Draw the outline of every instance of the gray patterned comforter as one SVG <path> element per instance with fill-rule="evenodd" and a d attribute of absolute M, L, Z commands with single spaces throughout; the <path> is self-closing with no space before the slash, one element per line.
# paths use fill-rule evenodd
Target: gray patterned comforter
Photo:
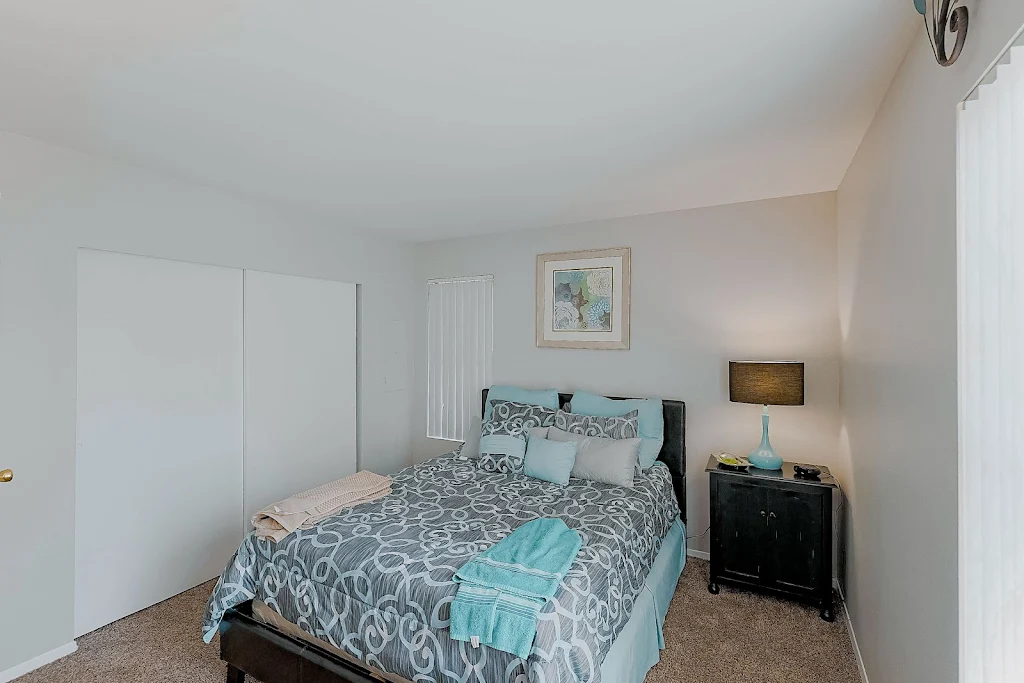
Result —
<path fill-rule="evenodd" d="M 406 469 L 394 476 L 392 495 L 326 519 L 312 530 L 295 532 L 279 543 L 248 535 L 224 571 L 210 599 L 203 624 L 204 634 L 216 630 L 225 609 L 257 597 L 299 627 L 379 668 L 416 682 L 472 683 L 539 683 L 598 682 L 604 657 L 628 619 L 661 544 L 679 511 L 668 470 L 662 463 L 637 476 L 634 490 L 572 478 L 565 488 L 518 474 L 485 473 L 475 460 L 446 455 Z M 450 604 L 458 590 L 452 576 L 467 561 L 526 522 L 542 517 L 558 517 L 582 535 L 583 547 L 552 600 L 543 608 L 532 653 L 526 661 L 504 652 L 449 639 L 447 629 Z"/>

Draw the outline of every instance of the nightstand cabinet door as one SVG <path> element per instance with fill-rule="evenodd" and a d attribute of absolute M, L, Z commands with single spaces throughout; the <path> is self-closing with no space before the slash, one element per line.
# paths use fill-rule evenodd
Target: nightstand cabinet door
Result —
<path fill-rule="evenodd" d="M 768 490 L 769 512 L 769 530 L 771 547 L 772 577 L 780 589 L 813 592 L 820 584 L 820 573 L 822 569 L 821 551 L 823 531 L 822 527 L 824 496 L 805 491 L 781 490 Z"/>
<path fill-rule="evenodd" d="M 767 527 L 768 489 L 741 481 L 721 480 L 717 487 L 718 504 L 716 508 L 718 515 L 715 538 L 720 551 L 717 555 L 721 562 L 720 571 L 738 578 L 760 580 L 769 568 L 765 553 L 765 546 Z"/>

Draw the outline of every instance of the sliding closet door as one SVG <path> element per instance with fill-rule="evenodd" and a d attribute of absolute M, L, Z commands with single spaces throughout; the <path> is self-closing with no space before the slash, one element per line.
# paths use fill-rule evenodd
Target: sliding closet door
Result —
<path fill-rule="evenodd" d="M 356 286 L 352 284 L 246 270 L 245 275 L 245 451 L 244 497 L 245 522 L 260 508 L 291 495 L 356 472 Z"/>
<path fill-rule="evenodd" d="M 78 442 L 76 468 L 76 549 L 75 630 L 76 637 L 217 576 L 241 539 L 239 516 L 242 506 L 242 270 L 81 249 L 78 258 Z"/>

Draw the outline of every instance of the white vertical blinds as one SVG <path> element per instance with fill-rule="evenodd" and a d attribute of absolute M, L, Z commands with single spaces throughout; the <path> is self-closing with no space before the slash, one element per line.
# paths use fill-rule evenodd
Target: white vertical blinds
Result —
<path fill-rule="evenodd" d="M 994 82 L 980 87 L 975 98 L 965 102 L 959 117 L 958 237 L 960 530 L 960 683 L 1006 683 L 1024 681 L 1024 493 L 1020 487 L 1024 477 L 1024 47 L 1014 47 L 1009 62 L 998 66 Z"/>
<path fill-rule="evenodd" d="M 465 440 L 472 415 L 480 415 L 480 391 L 491 384 L 493 340 L 493 276 L 477 276 L 428 281 L 427 437 L 461 441 Z"/>

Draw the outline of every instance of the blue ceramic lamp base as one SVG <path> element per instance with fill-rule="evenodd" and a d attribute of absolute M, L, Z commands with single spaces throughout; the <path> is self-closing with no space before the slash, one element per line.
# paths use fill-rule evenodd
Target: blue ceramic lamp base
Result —
<path fill-rule="evenodd" d="M 769 440 L 769 422 L 768 405 L 763 407 L 762 418 L 762 439 L 760 445 L 748 454 L 748 458 L 751 464 L 758 469 L 769 470 L 778 470 L 782 469 L 783 461 L 781 457 L 776 453 Z"/>

